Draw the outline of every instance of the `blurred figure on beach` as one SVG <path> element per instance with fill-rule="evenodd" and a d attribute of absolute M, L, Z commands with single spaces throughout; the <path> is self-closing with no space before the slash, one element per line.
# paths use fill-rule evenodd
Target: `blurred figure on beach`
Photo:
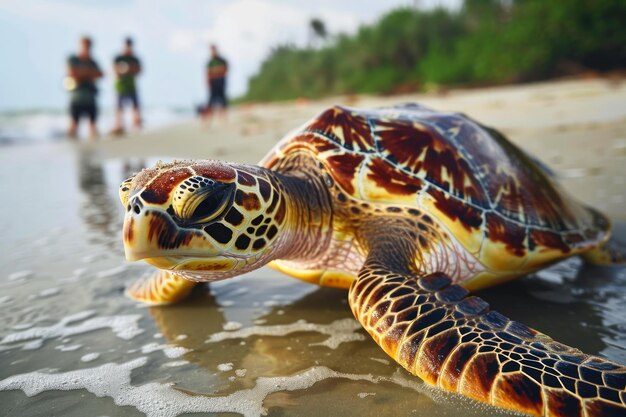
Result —
<path fill-rule="evenodd" d="M 133 41 L 130 37 L 125 39 L 124 48 L 121 54 L 115 57 L 114 62 L 114 71 L 116 76 L 115 87 L 117 94 L 116 118 L 115 125 L 111 133 L 119 136 L 125 132 L 123 117 L 124 106 L 128 104 L 132 105 L 133 117 L 133 126 L 138 129 L 141 128 L 142 120 L 136 83 L 135 79 L 141 71 L 141 64 L 139 59 L 134 55 L 133 46 Z"/>
<path fill-rule="evenodd" d="M 70 126 L 68 132 L 69 138 L 76 139 L 78 126 L 80 119 L 84 116 L 88 117 L 90 129 L 90 137 L 92 140 L 98 137 L 97 125 L 96 125 L 98 113 L 96 98 L 97 94 L 96 80 L 102 77 L 103 73 L 91 55 L 92 40 L 89 37 L 85 36 L 80 39 L 79 51 L 78 54 L 70 56 L 67 62 L 67 77 L 65 81 L 65 86 L 70 92 Z"/>
<path fill-rule="evenodd" d="M 226 94 L 226 78 L 228 71 L 228 63 L 219 53 L 216 44 L 210 45 L 210 58 L 207 64 L 206 72 L 209 91 L 209 100 L 208 105 L 203 114 L 203 118 L 208 121 L 212 117 L 214 112 L 224 117 L 226 108 L 228 104 Z"/>

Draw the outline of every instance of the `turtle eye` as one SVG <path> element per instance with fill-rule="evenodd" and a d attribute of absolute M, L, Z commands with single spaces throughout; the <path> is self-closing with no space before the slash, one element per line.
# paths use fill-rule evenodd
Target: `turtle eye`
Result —
<path fill-rule="evenodd" d="M 177 189 L 172 206 L 175 216 L 185 225 L 204 224 L 213 220 L 223 213 L 230 204 L 235 185 L 216 182 L 202 177 L 192 177 L 182 183 Z"/>
<path fill-rule="evenodd" d="M 204 200 L 197 206 L 189 219 L 193 223 L 206 223 L 219 216 L 230 202 L 229 197 L 234 186 L 225 184 L 213 192 L 205 196 Z"/>
<path fill-rule="evenodd" d="M 121 201 L 123 206 L 126 206 L 128 203 L 130 189 L 131 183 L 134 177 L 134 176 L 129 178 L 122 182 L 118 190 L 119 194 L 120 201 Z"/>

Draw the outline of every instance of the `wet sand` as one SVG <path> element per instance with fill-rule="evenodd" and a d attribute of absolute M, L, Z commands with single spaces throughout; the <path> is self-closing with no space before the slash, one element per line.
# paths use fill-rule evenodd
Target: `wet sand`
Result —
<path fill-rule="evenodd" d="M 195 121 L 121 139 L 89 143 L 6 147 L 0 149 L 0 188 L 7 200 L 0 207 L 0 359 L 0 415 L 43 416 L 134 415 L 169 416 L 192 413 L 237 413 L 247 415 L 357 415 L 491 416 L 507 414 L 428 387 L 394 364 L 353 321 L 343 291 L 313 287 L 265 268 L 246 275 L 198 289 L 190 301 L 171 307 L 145 308 L 123 297 L 126 284 L 152 271 L 147 264 L 125 262 L 121 242 L 122 209 L 117 198 L 117 185 L 133 171 L 162 158 L 212 158 L 254 163 L 285 133 L 335 102 L 366 107 L 414 100 L 440 110 L 462 111 L 484 123 L 501 129 L 509 138 L 552 167 L 572 194 L 609 214 L 621 239 L 626 239 L 626 85 L 593 80 L 450 92 L 444 96 L 420 95 L 382 98 L 374 97 L 339 98 L 313 102 L 247 106 L 232 111 L 228 119 L 208 128 Z M 547 270 L 480 294 L 497 310 L 589 353 L 626 364 L 626 268 L 592 268 L 572 258 Z"/>

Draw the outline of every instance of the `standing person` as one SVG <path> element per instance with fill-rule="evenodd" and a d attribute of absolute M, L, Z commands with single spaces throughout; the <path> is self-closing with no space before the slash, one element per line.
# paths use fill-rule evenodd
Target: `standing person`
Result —
<path fill-rule="evenodd" d="M 66 86 L 70 92 L 70 126 L 68 132 L 68 136 L 74 140 L 77 136 L 78 123 L 81 117 L 86 116 L 89 118 L 91 139 L 95 139 L 98 135 L 97 127 L 96 123 L 97 119 L 97 105 L 96 101 L 97 91 L 95 81 L 103 76 L 103 74 L 98 65 L 91 56 L 91 50 L 92 42 L 90 38 L 85 36 L 80 39 L 79 52 L 77 55 L 71 55 L 67 62 L 67 73 Z"/>
<path fill-rule="evenodd" d="M 220 108 L 223 116 L 228 105 L 226 95 L 226 78 L 228 70 L 228 64 L 226 60 L 220 56 L 216 45 L 212 44 L 210 47 L 210 52 L 211 56 L 207 66 L 207 80 L 210 94 L 208 107 L 204 114 L 207 119 L 211 117 L 216 107 Z"/>
<path fill-rule="evenodd" d="M 133 48 L 133 40 L 126 37 L 122 53 L 114 58 L 114 71 L 116 75 L 115 87 L 117 94 L 116 124 L 112 132 L 114 134 L 124 134 L 123 115 L 123 108 L 125 103 L 131 103 L 133 110 L 133 126 L 138 129 L 141 127 L 141 115 L 135 79 L 137 75 L 141 72 L 141 64 L 138 58 L 134 55 Z"/>

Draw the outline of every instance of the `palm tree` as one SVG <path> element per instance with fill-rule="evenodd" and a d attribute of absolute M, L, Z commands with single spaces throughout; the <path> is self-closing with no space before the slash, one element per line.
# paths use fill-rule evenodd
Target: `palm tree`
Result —
<path fill-rule="evenodd" d="M 310 30 L 309 33 L 309 43 L 312 47 L 316 40 L 322 41 L 326 39 L 328 35 L 325 24 L 321 19 L 317 18 L 311 18 L 309 25 Z"/>

